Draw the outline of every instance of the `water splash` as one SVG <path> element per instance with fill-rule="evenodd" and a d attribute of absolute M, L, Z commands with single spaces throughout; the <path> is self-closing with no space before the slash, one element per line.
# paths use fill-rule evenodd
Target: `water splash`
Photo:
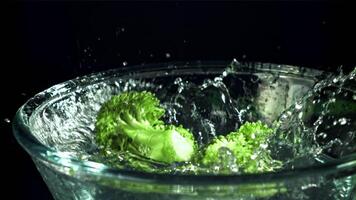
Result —
<path fill-rule="evenodd" d="M 295 168 L 307 165 L 312 165 L 344 156 L 355 151 L 355 131 L 354 112 L 350 112 L 355 108 L 355 72 L 347 75 L 341 74 L 328 77 L 324 80 L 319 82 L 310 90 L 306 93 L 310 79 L 306 79 L 299 70 L 293 69 L 292 74 L 299 73 L 298 77 L 294 75 L 280 77 L 280 73 L 270 70 L 256 73 L 255 69 L 248 65 L 243 65 L 234 59 L 228 67 L 219 74 L 173 76 L 165 72 L 163 76 L 152 78 L 121 78 L 117 77 L 110 80 L 79 88 L 72 92 L 63 96 L 38 110 L 31 118 L 31 126 L 40 142 L 54 149 L 68 153 L 80 159 L 100 161 L 121 168 L 129 167 L 128 162 L 136 162 L 144 160 L 147 166 L 142 167 L 157 169 L 161 172 L 172 173 L 209 173 L 213 171 L 220 173 L 239 173 L 239 169 L 233 164 L 233 160 L 226 149 L 221 149 L 221 165 L 208 169 L 189 163 L 179 167 L 161 165 L 135 155 L 130 154 L 114 155 L 110 158 L 101 159 L 94 139 L 95 135 L 94 124 L 100 105 L 112 96 L 124 91 L 136 90 L 140 91 L 147 90 L 156 94 L 167 111 L 164 119 L 166 123 L 180 124 L 192 131 L 197 139 L 199 147 L 203 147 L 218 135 L 224 135 L 237 129 L 243 122 L 261 120 L 275 127 L 277 131 L 274 136 L 266 146 L 272 153 L 275 158 L 285 162 L 285 168 Z M 52 92 L 58 94 L 58 89 Z M 302 93 L 307 94 L 301 98 Z"/>

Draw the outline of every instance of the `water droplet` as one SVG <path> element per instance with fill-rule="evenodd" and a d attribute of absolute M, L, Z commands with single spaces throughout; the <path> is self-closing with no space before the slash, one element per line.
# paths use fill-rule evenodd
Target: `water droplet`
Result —
<path fill-rule="evenodd" d="M 9 118 L 5 118 L 4 121 L 6 123 L 11 123 L 11 120 Z"/>
<path fill-rule="evenodd" d="M 312 188 L 316 188 L 319 186 L 316 184 L 306 184 L 308 185 L 304 185 L 300 188 L 303 190 L 309 189 Z"/>
<path fill-rule="evenodd" d="M 317 135 L 319 138 L 325 139 L 327 136 L 328 135 L 324 132 L 322 132 Z"/>
<path fill-rule="evenodd" d="M 225 95 L 223 93 L 221 96 L 223 103 L 225 103 L 226 99 Z"/>
<path fill-rule="evenodd" d="M 253 139 L 257 138 L 256 137 L 256 136 L 253 132 L 251 135 L 252 140 Z"/>
<path fill-rule="evenodd" d="M 225 70 L 222 74 L 223 77 L 226 77 L 227 76 L 227 72 Z"/>
<path fill-rule="evenodd" d="M 340 118 L 338 121 L 340 125 L 345 125 L 347 123 L 347 119 L 345 118 Z"/>
<path fill-rule="evenodd" d="M 170 53 L 165 53 L 165 56 L 166 58 L 170 58 L 171 57 Z"/>
<path fill-rule="evenodd" d="M 125 28 L 121 27 L 117 27 L 115 31 L 116 38 L 117 36 L 118 38 L 120 34 L 124 32 L 125 32 Z"/>
<path fill-rule="evenodd" d="M 268 145 L 269 144 L 262 144 L 259 146 L 263 149 L 267 149 Z"/>
<path fill-rule="evenodd" d="M 247 55 L 245 54 L 243 54 L 242 57 L 242 59 L 246 59 Z"/>
<path fill-rule="evenodd" d="M 299 110 L 302 108 L 302 105 L 297 103 L 296 102 L 295 107 L 298 111 Z"/>
<path fill-rule="evenodd" d="M 123 66 L 127 66 L 128 64 L 125 60 L 122 64 Z"/>
<path fill-rule="evenodd" d="M 301 119 L 303 118 L 303 112 L 301 112 L 298 114 L 298 118 Z"/>
<path fill-rule="evenodd" d="M 180 84 L 182 82 L 182 78 L 179 77 L 175 79 L 174 84 Z"/>
<path fill-rule="evenodd" d="M 257 154 L 255 153 L 251 155 L 251 159 L 254 160 L 257 158 Z"/>
<path fill-rule="evenodd" d="M 214 80 L 215 83 L 218 83 L 223 81 L 223 78 L 221 77 L 215 77 Z"/>

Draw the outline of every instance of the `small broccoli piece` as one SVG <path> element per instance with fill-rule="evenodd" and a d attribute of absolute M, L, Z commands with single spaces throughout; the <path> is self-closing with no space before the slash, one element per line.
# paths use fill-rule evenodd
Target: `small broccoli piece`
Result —
<path fill-rule="evenodd" d="M 165 110 L 159 105 L 159 100 L 150 92 L 142 91 L 144 92 L 125 92 L 118 95 L 114 96 L 108 101 L 104 103 L 98 113 L 95 130 L 96 130 L 96 142 L 106 150 L 114 151 L 128 151 L 160 162 L 169 163 L 184 161 L 189 161 L 194 153 L 196 148 L 196 144 L 193 137 L 192 133 L 185 129 L 181 126 L 167 125 L 160 119 L 164 114 Z"/>
<path fill-rule="evenodd" d="M 202 163 L 208 166 L 216 164 L 221 162 L 219 155 L 220 148 L 228 148 L 232 152 L 236 159 L 236 164 L 241 171 L 247 173 L 252 173 L 272 171 L 281 166 L 281 162 L 272 159 L 267 149 L 267 145 L 268 139 L 274 131 L 267 126 L 263 124 L 260 121 L 252 123 L 248 122 L 244 124 L 240 127 L 238 131 L 229 133 L 227 136 L 220 136 L 214 139 L 206 148 L 202 159 Z"/>

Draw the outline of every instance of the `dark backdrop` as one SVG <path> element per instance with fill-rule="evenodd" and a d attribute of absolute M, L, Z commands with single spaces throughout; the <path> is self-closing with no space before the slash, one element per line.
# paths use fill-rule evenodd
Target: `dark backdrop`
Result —
<path fill-rule="evenodd" d="M 51 199 L 50 194 L 27 154 L 21 149 L 12 136 L 11 121 L 18 107 L 34 94 L 56 83 L 88 73 L 121 66 L 157 62 L 196 60 L 230 60 L 234 58 L 241 61 L 257 61 L 298 65 L 334 71 L 342 64 L 346 70 L 356 65 L 356 33 L 354 29 L 356 23 L 355 6 L 341 2 L 315 1 L 267 1 L 239 2 L 130 2 L 58 2 L 26 2 L 6 3 L 2 8 L 2 46 L 1 85 L 2 90 L 1 125 L 2 154 L 5 158 L 2 164 L 5 188 L 6 191 L 11 191 L 12 199 Z"/>

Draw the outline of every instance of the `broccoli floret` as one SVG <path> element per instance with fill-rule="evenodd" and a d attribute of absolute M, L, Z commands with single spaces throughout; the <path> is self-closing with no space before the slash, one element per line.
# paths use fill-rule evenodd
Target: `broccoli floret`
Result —
<path fill-rule="evenodd" d="M 103 104 L 97 115 L 96 128 L 96 142 L 107 150 L 114 151 L 128 151 L 160 162 L 169 163 L 185 161 L 189 161 L 196 150 L 196 145 L 192 133 L 181 126 L 167 125 L 160 119 L 166 111 L 161 107 L 158 99 L 151 93 L 146 91 L 140 92 L 135 92 L 125 92 L 118 95 L 114 96 L 108 101 Z"/>
<path fill-rule="evenodd" d="M 281 166 L 281 162 L 276 160 L 272 159 L 267 149 L 267 145 L 268 139 L 274 131 L 266 125 L 259 122 L 248 122 L 244 124 L 240 127 L 238 131 L 229 133 L 227 136 L 220 136 L 216 138 L 207 146 L 203 155 L 202 162 L 204 165 L 209 166 L 219 163 L 221 161 L 219 156 L 220 148 L 228 148 L 233 154 L 236 159 L 236 164 L 241 171 L 245 173 L 254 173 L 272 171 Z"/>

